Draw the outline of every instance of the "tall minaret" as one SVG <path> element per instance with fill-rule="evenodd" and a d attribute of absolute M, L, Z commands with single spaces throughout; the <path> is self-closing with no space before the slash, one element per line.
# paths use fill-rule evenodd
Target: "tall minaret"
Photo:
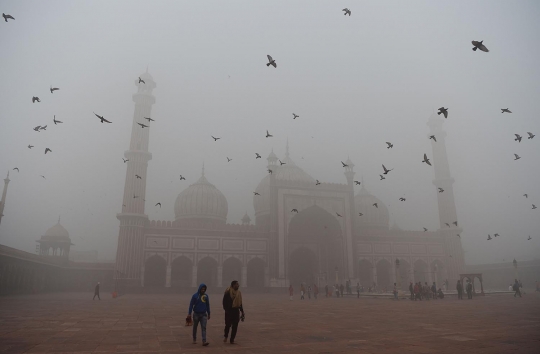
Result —
<path fill-rule="evenodd" d="M 151 109 L 155 101 L 152 91 L 156 86 L 151 75 L 147 72 L 139 76 L 145 83 L 134 80 L 137 87 L 137 93 L 133 94 L 133 100 L 135 104 L 132 126 L 131 140 L 129 150 L 125 151 L 125 157 L 128 161 L 127 166 L 123 200 L 122 213 L 116 215 L 120 221 L 115 276 L 122 280 L 123 284 L 130 286 L 140 286 L 141 272 L 143 265 L 143 244 L 144 228 L 149 218 L 144 213 L 147 171 L 148 162 L 153 156 L 148 152 L 149 136 L 151 122 L 144 117 L 152 118 Z M 143 128 L 136 123 L 142 123 L 148 126 Z"/>
<path fill-rule="evenodd" d="M 3 212 L 4 210 L 7 192 L 8 185 L 10 181 L 9 176 L 9 171 L 8 171 L 6 179 L 4 179 L 5 184 L 3 189 L 2 198 L 0 201 L 0 223 L 3 216 Z"/>
<path fill-rule="evenodd" d="M 437 189 L 438 209 L 439 213 L 440 225 L 439 233 L 440 231 L 444 238 L 444 244 L 447 257 L 447 276 L 451 284 L 455 284 L 459 278 L 459 274 L 465 270 L 464 260 L 460 234 L 462 230 L 458 225 L 452 224 L 458 221 L 454 197 L 453 188 L 454 179 L 451 177 L 447 153 L 445 143 L 446 133 L 442 127 L 444 119 L 434 114 L 429 118 L 427 125 L 430 127 L 430 135 L 434 135 L 437 141 L 431 140 L 433 156 L 432 160 L 434 165 L 435 178 L 433 183 Z M 443 192 L 439 192 L 438 188 L 442 188 Z M 446 226 L 447 222 L 451 227 Z"/>

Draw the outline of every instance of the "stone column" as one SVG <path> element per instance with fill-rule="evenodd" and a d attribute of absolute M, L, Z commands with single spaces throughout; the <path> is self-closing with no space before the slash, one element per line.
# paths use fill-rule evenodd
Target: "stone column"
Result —
<path fill-rule="evenodd" d="M 247 268 L 246 266 L 242 266 L 241 273 L 241 285 L 242 283 L 244 287 L 247 287 Z"/>
<path fill-rule="evenodd" d="M 197 267 L 195 264 L 192 268 L 192 282 L 191 286 L 196 288 L 197 286 Z"/>
<path fill-rule="evenodd" d="M 222 287 L 223 285 L 223 268 L 222 266 L 218 266 L 217 269 L 217 275 L 218 287 Z"/>
<path fill-rule="evenodd" d="M 165 287 L 170 288 L 171 286 L 171 266 L 172 265 L 168 264 L 166 270 L 166 280 Z"/>

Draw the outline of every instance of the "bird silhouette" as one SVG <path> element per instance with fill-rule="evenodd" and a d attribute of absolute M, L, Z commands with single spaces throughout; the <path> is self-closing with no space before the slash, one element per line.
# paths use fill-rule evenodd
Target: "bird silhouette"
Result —
<path fill-rule="evenodd" d="M 501 113 L 513 113 L 507 108 L 505 109 L 501 109 Z"/>
<path fill-rule="evenodd" d="M 429 230 L 427 228 L 423 227 L 425 233 L 426 232 Z"/>
<path fill-rule="evenodd" d="M 531 236 L 529 235 L 527 240 L 531 240 Z"/>
<path fill-rule="evenodd" d="M 141 179 L 143 178 L 139 175 L 137 174 L 135 175 L 137 179 Z"/>
<path fill-rule="evenodd" d="M 537 209 L 536 205 L 534 204 L 532 204 L 532 209 Z"/>
<path fill-rule="evenodd" d="M 526 133 L 529 135 L 528 139 L 533 139 L 535 136 L 533 133 L 529 132 Z"/>
<path fill-rule="evenodd" d="M 41 127 L 42 126 L 38 126 L 34 128 L 33 129 L 33 130 L 39 132 Z"/>
<path fill-rule="evenodd" d="M 101 120 L 101 123 L 108 122 L 106 123 L 111 123 L 113 122 L 109 121 L 102 116 L 100 116 L 94 112 L 93 112 L 96 116 L 97 117 Z"/>
<path fill-rule="evenodd" d="M 13 168 L 13 170 L 17 170 L 17 172 L 20 172 L 18 167 L 14 167 L 16 168 Z"/>
<path fill-rule="evenodd" d="M 233 160 L 232 159 L 227 157 L 227 161 L 229 162 Z"/>
<path fill-rule="evenodd" d="M 344 163 L 344 162 L 341 161 L 343 167 L 348 167 L 349 165 Z"/>
<path fill-rule="evenodd" d="M 320 185 L 321 183 L 320 184 L 319 180 L 316 180 L 316 185 Z"/>
<path fill-rule="evenodd" d="M 281 167 L 283 165 L 287 163 L 280 161 L 282 160 L 278 160 L 280 164 Z"/>
<path fill-rule="evenodd" d="M 122 158 L 123 162 L 125 163 L 129 161 L 129 159 L 126 159 Z"/>
<path fill-rule="evenodd" d="M 456 226 L 458 226 L 458 222 L 456 221 L 455 221 L 452 223 Z"/>
<path fill-rule="evenodd" d="M 258 192 L 253 192 L 255 196 L 260 195 Z"/>
<path fill-rule="evenodd" d="M 133 197 L 134 199 L 139 197 L 140 196 L 136 196 L 134 193 Z"/>
<path fill-rule="evenodd" d="M 214 140 L 215 141 L 219 140 L 220 139 L 222 138 L 218 137 L 211 136 Z"/>
<path fill-rule="evenodd" d="M 354 183 L 355 185 L 359 185 L 362 183 L 359 181 L 355 180 Z"/>
<path fill-rule="evenodd" d="M 528 194 L 524 194 L 523 196 L 527 198 L 528 198 Z"/>
<path fill-rule="evenodd" d="M 388 144 L 387 149 L 393 148 L 393 144 L 390 142 L 386 142 L 387 146 Z"/>
<path fill-rule="evenodd" d="M 293 119 L 295 119 L 299 117 L 299 115 L 294 114 L 296 113 L 291 113 L 293 114 Z"/>
<path fill-rule="evenodd" d="M 262 158 L 261 157 L 261 155 L 259 153 L 255 153 L 256 155 L 256 159 Z"/>
<path fill-rule="evenodd" d="M 55 119 L 55 115 L 54 114 L 53 121 L 55 125 L 58 123 L 62 123 L 64 122 Z"/>
<path fill-rule="evenodd" d="M 460 234 L 456 234 L 456 236 L 461 237 Z M 451 256 L 450 255 L 450 257 L 451 257 Z"/>
<path fill-rule="evenodd" d="M 29 145 L 28 146 L 29 150 L 30 149 L 34 147 L 35 146 Z"/>
<path fill-rule="evenodd" d="M 513 160 L 519 160 L 521 157 L 516 154 L 513 155 L 515 155 L 515 159 Z"/>
<path fill-rule="evenodd" d="M 273 68 L 277 68 L 277 64 L 275 60 L 269 55 L 267 55 L 267 56 L 269 63 L 265 64 L 268 66 L 272 65 L 273 66 L 275 67 Z"/>
<path fill-rule="evenodd" d="M 450 224 L 446 223 L 444 224 L 448 226 L 446 227 L 450 227 Z"/>
<path fill-rule="evenodd" d="M 162 206 L 160 202 L 156 203 L 155 206 L 158 206 L 158 204 L 161 209 L 161 205 Z"/>
<path fill-rule="evenodd" d="M 39 176 L 42 177 L 44 179 L 46 179 L 45 176 L 41 175 Z"/>
<path fill-rule="evenodd" d="M 387 179 L 382 175 L 380 175 L 380 180 L 382 180 Z"/>
<path fill-rule="evenodd" d="M 12 19 L 15 20 L 15 18 L 8 14 L 3 13 L 2 15 L 6 23 L 7 21 L 8 23 L 8 19 Z"/>
<path fill-rule="evenodd" d="M 438 115 L 443 114 L 446 119 L 448 116 L 448 108 L 440 107 L 438 110 Z"/>
<path fill-rule="evenodd" d="M 47 126 L 47 125 L 43 126 L 42 126 L 38 129 L 42 130 L 46 130 Z"/>
<path fill-rule="evenodd" d="M 336 212 L 336 214 L 338 217 L 342 217 L 342 215 L 340 215 L 340 214 Z"/>
<path fill-rule="evenodd" d="M 440 193 L 444 192 L 444 189 L 439 187 L 438 190 L 439 194 Z"/>
<path fill-rule="evenodd" d="M 426 154 L 424 154 L 424 158 L 422 162 L 423 162 L 429 165 L 430 166 L 432 166 L 429 159 L 428 159 Z"/>
<path fill-rule="evenodd" d="M 47 152 L 52 152 L 52 150 L 48 148 L 45 149 L 45 154 L 47 154 Z"/>
<path fill-rule="evenodd" d="M 429 138 L 430 139 L 434 140 L 436 142 L 437 141 L 435 135 L 430 135 Z"/>
<path fill-rule="evenodd" d="M 487 240 L 491 240 L 492 239 L 490 235 L 488 233 L 488 237 Z"/>
<path fill-rule="evenodd" d="M 406 198 L 400 197 L 402 198 L 399 198 L 400 201 L 406 201 Z"/>
<path fill-rule="evenodd" d="M 268 130 L 266 130 L 266 138 L 271 137 L 273 137 L 273 135 L 269 134 Z"/>
<path fill-rule="evenodd" d="M 143 128 L 148 127 L 150 126 L 140 123 L 136 123 L 140 126 L 141 126 L 141 128 L 145 129 Z"/>
<path fill-rule="evenodd" d="M 359 213 L 359 216 L 363 216 L 364 214 L 363 213 Z"/>
<path fill-rule="evenodd" d="M 186 180 L 185 177 L 184 178 L 181 174 L 180 176 L 180 180 Z"/>
<path fill-rule="evenodd" d="M 347 15 L 351 16 L 351 10 L 350 10 L 347 8 L 343 9 L 342 11 L 344 11 L 344 15 L 345 15 L 349 14 Z"/>
<path fill-rule="evenodd" d="M 373 206 L 376 206 L 374 207 L 378 208 L 378 203 L 374 203 Z"/>
<path fill-rule="evenodd" d="M 481 41 L 477 41 L 473 40 L 472 43 L 474 47 L 473 46 L 472 50 L 475 51 L 478 49 L 485 52 L 489 52 L 489 51 L 485 45 L 483 45 L 483 40 Z"/>
<path fill-rule="evenodd" d="M 267 172 L 271 174 L 274 172 L 270 169 L 266 170 L 269 171 Z"/>
<path fill-rule="evenodd" d="M 384 173 L 385 175 L 389 173 L 389 172 L 393 170 L 394 169 L 390 169 L 390 170 L 385 167 L 384 164 L 382 166 L 384 171 L 383 175 Z"/>
<path fill-rule="evenodd" d="M 497 232 L 496 234 L 495 232 L 494 237 L 496 237 L 500 236 Z"/>
<path fill-rule="evenodd" d="M 519 134 L 515 134 L 516 138 L 513 140 L 516 141 L 521 142 L 522 138 Z"/>
<path fill-rule="evenodd" d="M 141 79 L 141 77 L 138 78 L 138 83 L 142 83 L 141 82 L 144 84 L 146 84 L 144 80 Z"/>
<path fill-rule="evenodd" d="M 149 117 L 144 117 L 144 120 L 145 118 L 148 122 L 152 121 L 156 121 L 155 120 Z"/>
<path fill-rule="evenodd" d="M 40 97 L 33 96 L 32 99 L 32 103 L 35 103 L 37 100 L 37 102 L 41 102 L 39 98 Z"/>
<path fill-rule="evenodd" d="M 298 213 L 298 210 L 296 209 L 292 209 L 291 212 Z"/>
<path fill-rule="evenodd" d="M 55 87 L 54 89 L 51 85 L 50 87 L 50 90 L 51 94 L 55 92 L 54 91 L 60 90 L 60 89 Z"/>

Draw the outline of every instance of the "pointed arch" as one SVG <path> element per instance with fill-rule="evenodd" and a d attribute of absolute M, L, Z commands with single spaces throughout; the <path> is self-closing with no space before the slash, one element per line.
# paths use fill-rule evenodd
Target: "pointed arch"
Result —
<path fill-rule="evenodd" d="M 144 287 L 154 288 L 165 287 L 166 275 L 167 262 L 159 255 L 155 254 L 147 259 L 145 263 L 144 282 Z"/>

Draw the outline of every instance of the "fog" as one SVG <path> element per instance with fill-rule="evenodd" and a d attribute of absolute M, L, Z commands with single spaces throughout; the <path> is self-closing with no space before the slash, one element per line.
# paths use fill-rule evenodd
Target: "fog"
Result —
<path fill-rule="evenodd" d="M 350 158 L 355 164 L 356 180 L 363 178 L 366 188 L 389 207 L 392 222 L 405 230 L 437 229 L 439 224 L 433 168 L 421 163 L 423 153 L 432 154 L 426 121 L 441 105 L 450 109 L 444 125 L 449 160 L 466 263 L 471 264 L 534 259 L 540 254 L 540 208 L 532 211 L 532 204 L 540 205 L 540 124 L 537 107 L 540 90 L 540 23 L 540 3 L 536 1 L 421 1 L 382 1 L 364 2 L 306 1 L 238 2 L 208 1 L 186 2 L 162 1 L 0 1 L 0 11 L 16 18 L 0 24 L 0 178 L 10 171 L 10 181 L 0 232 L 0 243 L 34 253 L 36 242 L 61 216 L 61 223 L 69 232 L 76 251 L 98 250 L 101 260 L 113 260 L 115 256 L 126 166 L 121 160 L 129 146 L 134 107 L 135 80 L 148 69 L 156 83 L 149 148 L 153 156 L 148 166 L 145 214 L 152 220 L 174 220 L 174 203 L 178 194 L 199 178 L 204 161 L 206 178 L 225 194 L 228 201 L 228 223 L 238 223 L 246 211 L 254 221 L 253 192 L 266 173 L 266 158 L 272 149 L 282 159 L 288 138 L 291 158 L 311 176 L 323 182 L 346 183 L 340 161 Z M 471 40 L 483 40 L 490 52 L 472 51 Z M 383 165 L 394 169 L 383 182 L 379 180 Z M 277 61 L 277 68 L 266 67 L 268 53 Z M 113 122 L 101 125 L 93 111 Z M 32 127 L 48 124 L 47 131 L 35 132 Z M 499 233 L 501 237 L 488 242 L 487 234 Z M 350 7 L 352 16 L 344 16 L 341 8 Z M 514 133 L 524 136 L 521 143 L 514 141 Z M 513 114 L 501 114 L 501 108 L 509 107 Z M 525 139 L 528 131 L 539 135 L 533 139 Z M 32 104 L 31 97 L 38 96 L 42 102 Z M 64 124 L 53 125 L 53 115 Z M 386 149 L 386 140 L 394 144 L 393 149 Z M 61 89 L 50 94 L 50 85 Z M 523 158 L 514 162 L 514 152 Z M 215 143 L 210 135 L 222 138 Z M 265 138 L 267 129 L 274 137 Z M 53 151 L 44 155 L 45 146 Z"/>

